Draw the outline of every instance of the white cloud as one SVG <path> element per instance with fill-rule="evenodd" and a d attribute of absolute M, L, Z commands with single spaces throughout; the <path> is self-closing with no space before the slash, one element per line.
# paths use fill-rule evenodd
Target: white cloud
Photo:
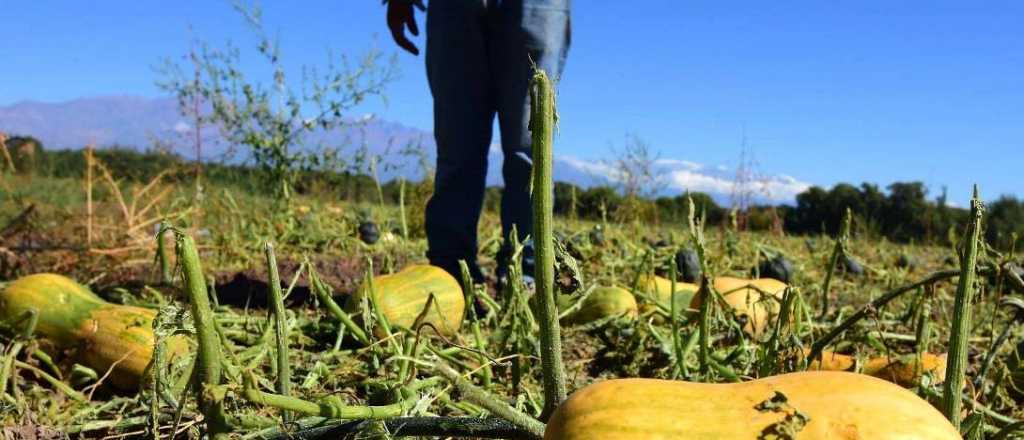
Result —
<path fill-rule="evenodd" d="M 708 175 L 688 170 L 679 170 L 667 173 L 666 178 L 669 188 L 682 192 L 702 192 L 716 194 L 728 194 L 732 192 L 734 186 L 733 182 L 722 178 Z"/>
<path fill-rule="evenodd" d="M 187 132 L 191 130 L 191 126 L 190 125 L 183 121 L 179 121 L 173 126 L 173 130 L 177 133 L 183 133 Z"/>
<path fill-rule="evenodd" d="M 611 166 L 604 162 L 592 160 L 584 160 L 569 156 L 560 156 L 556 157 L 556 161 L 561 161 L 578 171 L 598 177 L 614 181 L 617 180 L 617 171 Z"/>
<path fill-rule="evenodd" d="M 709 168 L 702 164 L 685 160 L 669 159 L 659 159 L 655 163 L 661 171 L 666 193 L 675 194 L 687 192 L 702 192 L 710 194 L 721 200 L 733 194 L 735 184 L 727 167 L 721 166 Z M 812 185 L 785 174 L 762 176 L 750 182 L 748 187 L 754 198 L 774 203 L 792 203 L 795 199 L 796 195 L 808 189 Z M 572 156 L 557 156 L 555 160 L 576 171 L 612 183 L 620 181 L 618 171 L 606 162 L 580 159 Z"/>
<path fill-rule="evenodd" d="M 683 168 L 691 170 L 699 170 L 704 168 L 705 165 L 689 161 L 676 159 L 658 159 L 654 161 L 655 165 L 659 166 L 679 168 Z"/>

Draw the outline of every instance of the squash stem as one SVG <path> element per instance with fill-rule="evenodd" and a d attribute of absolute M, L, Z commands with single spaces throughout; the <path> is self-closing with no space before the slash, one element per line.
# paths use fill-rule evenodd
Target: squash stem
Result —
<path fill-rule="evenodd" d="M 822 291 L 822 304 L 821 317 L 825 319 L 830 309 L 830 290 L 832 279 L 839 262 L 839 258 L 844 255 L 850 227 L 852 214 L 850 209 L 847 208 L 841 228 L 840 232 L 836 238 L 835 245 L 829 261 L 829 265 L 823 282 Z"/>
<path fill-rule="evenodd" d="M 282 395 L 287 396 L 291 393 L 291 372 L 289 359 L 288 330 L 279 273 L 273 244 L 268 241 L 265 245 L 265 254 L 267 263 L 269 291 L 275 331 L 277 355 L 276 359 L 277 367 L 277 392 Z M 287 411 L 282 413 L 282 419 L 286 423 L 292 419 Z"/>
<path fill-rule="evenodd" d="M 463 289 L 466 296 L 466 303 L 475 345 L 479 353 L 477 353 L 477 359 L 481 366 L 481 379 L 485 388 L 489 388 L 491 384 L 492 376 L 491 368 L 485 355 L 483 354 L 486 350 L 486 342 L 482 335 L 479 321 L 480 319 L 476 312 L 476 303 L 477 293 L 467 264 L 464 260 L 460 260 L 460 273 L 462 280 Z"/>
<path fill-rule="evenodd" d="M 170 253 L 167 243 L 166 233 L 170 228 L 169 224 L 165 219 L 160 225 L 157 236 L 158 257 L 161 271 L 161 283 L 166 286 L 171 284 L 173 276 Z"/>
<path fill-rule="evenodd" d="M 252 403 L 314 416 L 319 416 L 331 419 L 385 419 L 400 416 L 414 406 L 417 400 L 413 397 L 411 392 L 402 392 L 399 401 L 393 404 L 378 406 L 354 406 L 346 405 L 340 397 L 332 395 L 325 398 L 320 402 L 313 402 L 290 396 L 264 392 L 257 389 L 255 377 L 251 371 L 244 374 L 243 396 Z"/>
<path fill-rule="evenodd" d="M 676 301 L 677 279 L 677 268 L 674 260 L 670 258 L 669 264 L 670 286 L 670 322 L 672 335 L 671 339 L 675 358 L 676 369 L 675 376 L 680 377 L 685 373 L 685 358 L 680 339 L 679 319 Z"/>
<path fill-rule="evenodd" d="M 546 420 L 567 395 L 565 375 L 561 354 L 561 343 L 557 307 L 554 296 L 553 199 L 552 169 L 553 155 L 552 151 L 553 131 L 556 116 L 552 84 L 543 70 L 535 68 L 531 86 L 531 109 L 530 128 L 532 133 L 533 173 L 533 225 L 536 263 L 535 276 L 540 321 L 541 355 L 545 400 L 541 418 Z"/>
<path fill-rule="evenodd" d="M 702 275 L 701 285 L 697 294 L 701 300 L 699 311 L 699 370 L 702 376 L 706 378 L 709 372 L 710 342 L 710 324 L 711 306 L 714 299 L 711 294 L 709 286 L 710 280 L 704 275 Z"/>
<path fill-rule="evenodd" d="M 365 331 L 346 313 L 342 309 L 333 298 L 331 290 L 320 278 L 313 265 L 309 263 L 308 268 L 308 275 L 310 279 L 311 288 L 319 301 L 325 306 L 330 314 L 339 320 L 344 327 L 348 330 L 357 341 L 365 346 L 369 346 L 371 342 Z"/>
<path fill-rule="evenodd" d="M 404 178 L 399 178 L 399 196 L 398 200 L 399 206 L 399 211 L 401 230 L 403 239 L 408 240 L 409 236 L 408 226 L 405 202 L 405 188 L 406 186 Z"/>
<path fill-rule="evenodd" d="M 961 391 L 964 385 L 968 351 L 968 340 L 971 328 L 971 304 L 976 291 L 976 269 L 981 227 L 984 208 L 978 194 L 978 189 L 975 185 L 971 204 L 970 221 L 966 239 L 963 244 L 960 277 L 955 298 L 946 374 L 942 407 L 943 411 L 955 428 L 959 431 L 962 423 L 960 414 L 962 406 Z"/>
<path fill-rule="evenodd" d="M 486 391 L 474 385 L 455 370 L 442 362 L 437 362 L 434 369 L 443 376 L 458 389 L 462 396 L 467 400 L 486 409 L 494 415 L 508 421 L 530 433 L 532 438 L 541 439 L 544 435 L 545 427 L 543 423 L 505 403 Z"/>
<path fill-rule="evenodd" d="M 193 238 L 181 232 L 177 232 L 176 242 L 192 313 L 195 324 L 198 343 L 198 351 L 195 392 L 205 417 L 209 437 L 216 439 L 226 439 L 231 429 L 227 422 L 222 400 L 207 396 L 206 387 L 219 386 L 221 382 L 223 361 L 219 336 L 215 326 L 214 318 L 207 292 L 206 280 L 203 273 L 197 249 Z"/>

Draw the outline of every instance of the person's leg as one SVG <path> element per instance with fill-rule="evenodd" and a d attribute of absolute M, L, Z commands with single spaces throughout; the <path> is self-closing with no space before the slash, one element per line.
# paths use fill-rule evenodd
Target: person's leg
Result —
<path fill-rule="evenodd" d="M 506 239 L 498 258 L 500 265 L 507 259 L 511 249 L 507 239 L 514 224 L 521 240 L 532 233 L 532 205 L 529 193 L 532 166 L 531 139 L 528 128 L 530 103 L 528 89 L 534 63 L 539 68 L 545 70 L 549 77 L 557 81 L 561 75 L 570 43 L 570 0 L 505 0 L 492 7 L 492 22 L 494 37 L 491 41 L 490 61 L 498 86 L 497 105 L 504 161 L 503 166 L 504 189 L 501 205 L 501 216 L 503 235 Z M 524 272 L 532 275 L 532 247 L 524 257 Z"/>
<path fill-rule="evenodd" d="M 492 137 L 492 128 L 495 109 L 490 69 L 487 59 L 487 26 L 485 10 L 479 2 L 433 0 L 428 5 L 426 55 L 427 75 L 434 101 L 434 133 L 437 146 L 437 163 L 434 192 L 427 205 L 425 223 L 428 242 L 427 256 L 431 263 L 445 269 L 457 277 L 459 273 L 458 260 L 465 259 L 478 277 L 479 271 L 476 265 L 477 227 L 482 207 L 487 167 L 487 156 Z"/>

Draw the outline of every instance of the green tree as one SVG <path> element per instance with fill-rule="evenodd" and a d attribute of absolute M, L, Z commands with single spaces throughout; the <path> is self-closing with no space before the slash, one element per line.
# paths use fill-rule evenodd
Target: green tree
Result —
<path fill-rule="evenodd" d="M 312 133 L 335 130 L 352 124 L 354 119 L 345 117 L 349 111 L 371 97 L 382 97 L 385 87 L 395 76 L 394 62 L 381 66 L 379 52 L 371 49 L 353 65 L 345 55 L 339 58 L 329 57 L 325 67 L 304 66 L 301 85 L 297 86 L 286 71 L 278 41 L 269 37 L 263 27 L 259 8 L 236 5 L 236 10 L 244 17 L 256 36 L 256 53 L 271 73 L 269 84 L 241 68 L 241 51 L 229 44 L 221 50 L 200 41 L 198 50 L 189 55 L 190 68 L 185 68 L 170 60 L 166 61 L 162 70 L 164 78 L 158 85 L 178 98 L 180 107 L 185 115 L 196 110 L 195 102 L 208 104 L 209 112 L 194 116 L 198 123 L 214 124 L 231 145 L 245 146 L 252 161 L 265 173 L 276 195 L 284 199 L 290 198 L 299 169 L 303 167 L 333 167 L 337 165 L 324 163 L 329 157 L 339 161 L 342 155 L 332 154 L 332 147 L 314 143 Z"/>
<path fill-rule="evenodd" d="M 1024 237 L 1024 203 L 1012 196 L 1004 195 L 988 206 L 986 238 L 989 243 L 1004 249 L 1008 249 L 1015 243 L 1019 251 Z M 1013 243 L 1014 236 L 1018 242 Z"/>

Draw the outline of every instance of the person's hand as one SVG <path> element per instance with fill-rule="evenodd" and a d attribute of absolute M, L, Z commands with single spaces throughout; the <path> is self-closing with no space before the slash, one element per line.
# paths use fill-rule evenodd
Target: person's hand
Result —
<path fill-rule="evenodd" d="M 418 36 L 419 32 L 415 17 L 414 6 L 421 11 L 425 11 L 425 7 L 422 0 L 389 0 L 388 2 L 386 18 L 388 27 L 394 40 L 398 46 L 414 55 L 419 55 L 419 49 L 405 36 L 405 29 L 407 26 L 412 36 Z"/>

